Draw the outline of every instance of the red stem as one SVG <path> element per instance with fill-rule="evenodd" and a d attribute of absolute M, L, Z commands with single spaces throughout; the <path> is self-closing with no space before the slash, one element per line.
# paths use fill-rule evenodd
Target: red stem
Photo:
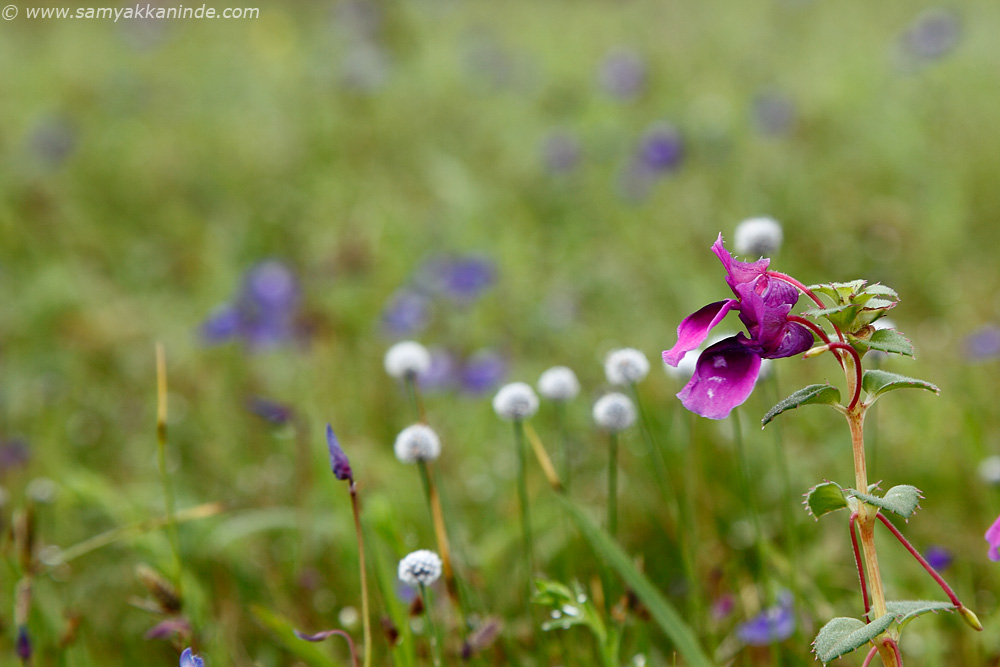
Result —
<path fill-rule="evenodd" d="M 883 640 L 883 646 L 891 647 L 895 655 L 898 667 L 903 667 L 903 663 L 901 654 L 897 643 L 891 638 L 887 637 L 887 638 Z"/>
<path fill-rule="evenodd" d="M 818 296 L 807 287 L 799 281 L 783 273 L 767 270 L 766 275 L 787 283 L 798 289 L 807 296 L 823 310 L 826 306 Z M 843 334 L 839 328 L 831 322 L 831 323 L 838 335 L 840 342 L 845 340 Z"/>
<path fill-rule="evenodd" d="M 837 349 L 844 350 L 850 353 L 854 360 L 856 379 L 853 398 L 851 402 L 848 406 L 848 411 L 854 410 L 859 400 L 862 382 L 862 370 L 860 357 L 855 349 L 849 344 L 841 342 L 833 342 L 829 344 L 830 350 Z"/>
<path fill-rule="evenodd" d="M 809 329 L 814 333 L 828 346 L 832 345 L 831 341 L 823 328 L 817 324 L 805 318 L 794 315 L 789 315 L 785 318 L 789 321 L 797 323 L 802 325 Z M 843 361 L 839 352 L 835 351 L 833 353 L 839 363 L 843 368 Z"/>
<path fill-rule="evenodd" d="M 869 667 L 870 664 L 874 657 L 878 654 L 878 650 L 877 646 L 871 649 L 861 667 Z"/>
<path fill-rule="evenodd" d="M 855 523 L 858 517 L 858 512 L 853 512 L 849 521 L 850 534 L 857 568 L 859 576 L 864 603 L 866 623 L 869 622 L 870 607 L 866 579 L 863 568 L 855 530 Z"/>
<path fill-rule="evenodd" d="M 908 541 L 894 525 L 884 516 L 878 512 L 877 517 L 934 579 L 957 608 L 964 607 L 952 589 L 936 571 Z"/>

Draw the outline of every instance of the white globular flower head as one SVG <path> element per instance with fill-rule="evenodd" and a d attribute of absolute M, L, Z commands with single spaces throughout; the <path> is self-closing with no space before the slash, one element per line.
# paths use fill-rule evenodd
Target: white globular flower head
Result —
<path fill-rule="evenodd" d="M 698 355 L 689 353 L 682 358 L 676 367 L 663 362 L 663 366 L 666 374 L 673 379 L 686 382 L 692 377 L 696 369 Z"/>
<path fill-rule="evenodd" d="M 497 415 L 503 419 L 510 421 L 516 421 L 529 418 L 535 414 L 539 406 L 539 400 L 531 386 L 523 382 L 514 382 L 501 387 L 493 399 L 493 408 Z"/>
<path fill-rule="evenodd" d="M 992 455 L 987 457 L 981 461 L 978 467 L 978 472 L 981 479 L 988 484 L 993 485 L 1000 485 L 1000 456 L 996 455 Z"/>
<path fill-rule="evenodd" d="M 415 463 L 419 461 L 433 461 L 439 457 L 441 449 L 441 442 L 435 431 L 424 424 L 415 424 L 408 427 L 399 433 L 394 444 L 394 452 L 397 459 L 404 463 Z"/>
<path fill-rule="evenodd" d="M 384 358 L 384 365 L 387 372 L 391 377 L 403 380 L 416 377 L 424 373 L 431 367 L 431 356 L 427 349 L 419 343 L 412 341 L 405 341 L 396 344 L 389 348 Z"/>
<path fill-rule="evenodd" d="M 442 562 L 438 554 L 429 550 L 418 550 L 407 555 L 400 561 L 398 569 L 398 577 L 404 583 L 413 587 L 430 585 L 438 579 L 442 572 Z"/>
<path fill-rule="evenodd" d="M 607 380 L 613 385 L 622 386 L 636 383 L 645 378 L 649 371 L 650 367 L 647 357 L 640 351 L 634 348 L 623 348 L 611 351 L 605 359 L 604 367 Z"/>
<path fill-rule="evenodd" d="M 580 384 L 575 374 L 570 368 L 563 366 L 555 366 L 544 371 L 537 382 L 539 393 L 546 398 L 553 401 L 567 401 L 577 396 L 580 390 Z"/>
<path fill-rule="evenodd" d="M 745 220 L 737 225 L 734 235 L 734 246 L 737 254 L 749 257 L 764 257 L 772 255 L 780 249 L 783 241 L 783 234 L 781 224 L 771 217 L 754 217 Z"/>
<path fill-rule="evenodd" d="M 593 406 L 593 417 L 596 424 L 602 429 L 612 433 L 620 432 L 630 427 L 635 423 L 637 414 L 632 400 L 627 396 L 618 392 L 613 392 L 602 396 Z"/>

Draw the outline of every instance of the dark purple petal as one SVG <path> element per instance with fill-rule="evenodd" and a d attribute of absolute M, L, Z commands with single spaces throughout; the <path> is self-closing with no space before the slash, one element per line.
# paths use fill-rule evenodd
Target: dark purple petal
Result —
<path fill-rule="evenodd" d="M 722 419 L 728 416 L 731 410 L 745 401 L 753 389 L 759 372 L 761 358 L 744 344 L 745 337 L 741 334 L 725 339 L 705 350 L 698 359 L 695 371 L 690 381 L 677 395 L 685 407 L 695 413 L 710 419 Z"/>
<path fill-rule="evenodd" d="M 740 318 L 746 326 L 754 348 L 763 358 L 781 358 L 795 355 L 807 351 L 813 344 L 813 334 L 803 326 L 787 320 L 788 313 L 799 297 L 796 290 L 782 281 L 772 280 L 764 277 L 753 283 L 744 283 L 736 286 L 737 293 L 741 296 L 740 309 Z M 759 292 L 763 285 L 763 293 Z"/>
<path fill-rule="evenodd" d="M 752 619 L 741 624 L 737 628 L 737 636 L 746 644 L 756 646 L 762 646 L 780 642 L 791 636 L 794 632 L 796 622 L 791 597 L 785 594 L 776 606 L 764 610 Z"/>
<path fill-rule="evenodd" d="M 990 546 L 988 555 L 991 561 L 1000 561 L 1000 517 L 999 517 L 986 532 L 985 537 Z"/>
<path fill-rule="evenodd" d="M 19 625 L 16 646 L 16 651 L 18 656 L 22 661 L 23 663 L 27 664 L 32 655 L 32 645 L 26 627 Z"/>
<path fill-rule="evenodd" d="M 480 296 L 482 292 L 494 284 L 496 277 L 496 270 L 493 262 L 486 257 L 475 255 L 452 257 L 438 257 L 427 262 L 419 272 L 418 281 L 432 292 L 461 303 L 468 303 Z"/>
<path fill-rule="evenodd" d="M 678 339 L 677 343 L 669 350 L 663 351 L 662 356 L 664 362 L 671 366 L 676 367 L 684 357 L 686 353 L 697 348 L 707 337 L 709 333 L 725 316 L 731 309 L 740 307 L 736 300 L 729 299 L 707 305 L 686 318 L 681 322 L 677 329 Z"/>
<path fill-rule="evenodd" d="M 284 425 L 291 419 L 293 412 L 290 407 L 268 399 L 254 397 L 249 400 L 247 404 L 247 408 L 250 412 L 271 423 L 277 425 Z"/>
<path fill-rule="evenodd" d="M 940 572 L 948 568 L 952 562 L 954 558 L 953 554 L 947 549 L 943 547 L 934 545 L 928 548 L 924 557 L 934 570 Z"/>
<path fill-rule="evenodd" d="M 474 353 L 467 358 L 460 373 L 460 381 L 462 389 L 469 394 L 478 395 L 489 393 L 499 385 L 507 375 L 508 367 L 506 359 L 500 354 L 491 350 L 481 350 Z"/>
<path fill-rule="evenodd" d="M 427 326 L 430 319 L 430 301 L 427 296 L 416 291 L 408 289 L 403 289 L 395 292 L 382 310 L 382 325 L 385 332 L 393 336 L 408 336 L 423 331 Z"/>
<path fill-rule="evenodd" d="M 238 310 L 230 304 L 224 304 L 215 310 L 201 326 L 201 336 L 206 342 L 214 344 L 223 342 L 240 334 L 242 323 L 242 319 Z"/>
<path fill-rule="evenodd" d="M 192 629 L 188 620 L 182 617 L 171 617 L 155 625 L 144 634 L 144 639 L 149 640 L 162 640 L 171 639 L 177 636 L 186 637 L 190 637 Z"/>
<path fill-rule="evenodd" d="M 338 480 L 345 480 L 352 481 L 353 477 L 352 470 L 348 458 L 340 446 L 331 425 L 327 425 L 327 440 L 332 472 Z"/>
<path fill-rule="evenodd" d="M 291 270 L 284 263 L 274 260 L 268 260 L 257 265 L 248 272 L 245 279 L 243 297 L 255 307 L 270 313 L 277 312 L 290 312 L 296 308 L 299 297 L 299 289 L 297 281 Z"/>
<path fill-rule="evenodd" d="M 764 275 L 769 265 L 770 260 L 765 258 L 752 262 L 746 262 L 735 260 L 732 256 L 724 247 L 722 236 L 721 232 L 711 249 L 720 260 L 727 271 L 726 283 L 736 292 L 736 285 L 752 282 Z"/>
<path fill-rule="evenodd" d="M 21 438 L 12 438 L 4 441 L 0 441 L 0 474 L 18 467 L 24 466 L 30 459 L 30 453 L 27 441 Z"/>

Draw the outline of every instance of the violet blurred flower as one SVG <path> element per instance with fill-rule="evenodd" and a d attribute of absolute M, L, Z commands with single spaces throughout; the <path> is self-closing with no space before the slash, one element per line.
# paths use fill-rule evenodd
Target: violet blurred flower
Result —
<path fill-rule="evenodd" d="M 77 143 L 76 133 L 71 125 L 63 118 L 56 116 L 42 119 L 32 131 L 29 140 L 31 150 L 49 166 L 57 166 L 73 153 Z"/>
<path fill-rule="evenodd" d="M 430 348 L 430 364 L 427 370 L 417 376 L 417 384 L 423 391 L 441 391 L 452 387 L 456 380 L 456 363 L 452 354 L 443 348 Z"/>
<path fill-rule="evenodd" d="M 26 664 L 30 661 L 32 654 L 32 645 L 26 627 L 19 625 L 16 644 L 16 652 L 22 663 Z"/>
<path fill-rule="evenodd" d="M 784 591 L 779 597 L 778 604 L 762 611 L 755 617 L 737 626 L 736 633 L 740 640 L 750 646 L 765 646 L 783 641 L 793 634 L 796 625 L 792 596 Z"/>
<path fill-rule="evenodd" d="M 639 163 L 646 169 L 655 174 L 660 174 L 672 171 L 679 166 L 683 157 L 683 142 L 679 131 L 672 125 L 668 123 L 658 123 L 647 129 L 641 141 L 637 158 Z"/>
<path fill-rule="evenodd" d="M 185 617 L 175 616 L 162 621 L 154 626 L 144 634 L 144 639 L 149 640 L 170 640 L 176 637 L 190 637 L 192 632 L 191 624 Z"/>
<path fill-rule="evenodd" d="M 271 400 L 258 397 L 252 397 L 247 403 L 247 410 L 264 420 L 272 424 L 280 426 L 289 422 L 293 415 L 293 410 L 288 406 Z"/>
<path fill-rule="evenodd" d="M 755 126 L 763 135 L 775 136 L 787 133 L 795 123 L 795 107 L 790 97 L 775 91 L 763 91 L 754 98 L 752 110 L 752 119 Z"/>
<path fill-rule="evenodd" d="M 418 282 L 433 294 L 437 294 L 460 303 L 468 303 L 474 300 L 495 283 L 496 277 L 496 269 L 494 263 L 488 258 L 478 255 L 462 255 L 447 257 L 435 257 L 425 263 L 418 275 Z"/>
<path fill-rule="evenodd" d="M 601 87 L 611 96 L 624 100 L 631 99 L 639 95 L 643 90 L 646 79 L 646 66 L 642 57 L 637 51 L 626 48 L 616 48 L 607 54 L 601 63 L 598 76 Z"/>
<path fill-rule="evenodd" d="M 929 547 L 926 552 L 925 557 L 926 561 L 930 564 L 933 569 L 940 572 L 948 568 L 952 562 L 954 557 L 952 553 L 947 549 L 941 546 L 934 545 Z"/>
<path fill-rule="evenodd" d="M 733 595 L 727 593 L 720 596 L 713 601 L 711 605 L 710 612 L 714 621 L 721 621 L 728 617 L 733 611 L 735 607 L 735 599 Z"/>
<path fill-rule="evenodd" d="M 991 545 L 987 556 L 993 561 L 1000 561 L 1000 516 L 997 519 L 985 533 L 985 540 Z"/>
<path fill-rule="evenodd" d="M 180 659 L 179 667 L 204 667 L 204 662 L 202 658 L 194 654 L 190 648 L 186 648 L 182 653 Z"/>
<path fill-rule="evenodd" d="M 787 316 L 798 299 L 797 289 L 766 274 L 770 259 L 747 262 L 735 260 L 724 247 L 721 233 L 711 248 L 726 268 L 726 281 L 737 298 L 712 303 L 684 319 L 678 327 L 678 341 L 672 349 L 663 352 L 663 361 L 671 366 L 677 366 L 686 353 L 697 348 L 730 310 L 736 311 L 749 332 L 749 337 L 741 332 L 707 348 L 699 357 L 694 374 L 686 386 L 677 394 L 686 408 L 702 416 L 713 419 L 723 419 L 737 406 L 744 402 L 753 389 L 760 370 L 761 360 L 793 356 L 809 350 L 813 342 L 813 334 L 802 325 L 788 321 Z"/>
<path fill-rule="evenodd" d="M 506 378 L 508 371 L 508 365 L 506 359 L 496 351 L 484 349 L 475 352 L 466 359 L 460 372 L 460 385 L 464 392 L 474 395 L 481 395 L 490 392 Z"/>
<path fill-rule="evenodd" d="M 339 444 L 339 442 L 333 431 L 332 426 L 327 424 L 327 440 L 332 472 L 338 480 L 353 482 L 353 473 L 347 456 Z"/>
<path fill-rule="evenodd" d="M 208 343 L 221 343 L 233 338 L 241 338 L 250 348 L 264 348 L 284 343 L 294 338 L 300 298 L 298 282 L 289 268 L 281 262 L 269 260 L 255 266 L 246 274 L 241 290 L 234 301 L 223 305 L 214 311 L 201 327 L 202 336 Z"/>
<path fill-rule="evenodd" d="M 0 474 L 16 468 L 24 466 L 30 459 L 30 453 L 27 441 L 21 438 L 12 438 L 5 440 L 0 440 Z"/>
<path fill-rule="evenodd" d="M 579 164 L 581 153 L 581 148 L 579 140 L 576 135 L 566 130 L 555 130 L 543 139 L 541 148 L 542 160 L 547 171 L 553 174 L 566 173 L 573 170 Z"/>
<path fill-rule="evenodd" d="M 987 325 L 967 336 L 964 343 L 966 357 L 971 361 L 986 361 L 1000 356 L 1000 328 L 995 325 Z"/>
<path fill-rule="evenodd" d="M 388 335 L 405 337 L 421 332 L 427 327 L 430 316 L 430 301 L 426 295 L 411 289 L 404 288 L 399 290 L 392 295 L 382 311 L 382 328 Z"/>
<path fill-rule="evenodd" d="M 916 60 L 931 61 L 939 59 L 951 52 L 958 44 L 961 34 L 961 26 L 958 16 L 952 11 L 940 8 L 926 10 L 920 13 L 902 35 L 902 45 L 906 53 Z"/>

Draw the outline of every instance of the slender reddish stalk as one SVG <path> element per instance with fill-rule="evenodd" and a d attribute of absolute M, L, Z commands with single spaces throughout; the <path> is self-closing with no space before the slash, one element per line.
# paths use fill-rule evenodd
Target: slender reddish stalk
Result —
<path fill-rule="evenodd" d="M 818 296 L 802 283 L 794 278 L 783 273 L 769 270 L 765 274 L 787 283 L 796 288 L 808 297 L 822 309 L 827 307 Z M 842 332 L 836 325 L 831 323 L 837 333 L 839 340 L 844 341 L 844 336 Z"/>
<path fill-rule="evenodd" d="M 795 322 L 804 326 L 809 329 L 819 337 L 827 346 L 831 346 L 832 343 L 824 329 L 817 324 L 805 318 L 794 315 L 788 315 L 786 319 L 789 321 Z M 839 351 L 834 350 L 833 353 L 839 363 L 843 369 L 844 363 Z"/>
<path fill-rule="evenodd" d="M 852 410 L 857 406 L 860 396 L 862 380 L 862 370 L 860 357 L 855 349 L 851 345 L 841 342 L 833 342 L 829 344 L 830 350 L 837 349 L 844 350 L 850 353 L 853 358 L 855 369 L 855 375 L 854 392 L 851 403 L 848 406 L 848 411 Z"/>
<path fill-rule="evenodd" d="M 867 655 L 861 667 L 869 667 L 871 662 L 878 653 L 878 647 L 873 647 Z"/>
<path fill-rule="evenodd" d="M 357 540 L 360 570 L 360 578 L 364 649 L 364 667 L 370 667 L 372 658 L 372 636 L 370 624 L 370 616 L 367 585 L 366 563 L 362 528 L 360 517 L 360 507 L 356 484 L 352 478 L 349 483 L 349 488 Z M 351 646 L 353 664 L 357 667 L 357 660 L 352 639 L 345 632 L 344 634 Z"/>
<path fill-rule="evenodd" d="M 886 517 L 879 513 L 877 517 L 924 568 L 942 589 L 956 607 L 960 608 L 963 606 L 961 602 L 957 597 L 953 590 L 936 571 Z"/>
<path fill-rule="evenodd" d="M 883 640 L 883 645 L 891 648 L 894 653 L 899 667 L 903 667 L 903 663 L 899 647 L 895 640 L 888 637 Z"/>
<path fill-rule="evenodd" d="M 855 523 L 859 514 L 855 512 L 850 515 L 849 525 L 852 544 L 864 602 L 866 623 L 870 621 L 869 617 L 870 609 L 866 578 L 864 572 L 862 561 L 855 530 Z"/>

